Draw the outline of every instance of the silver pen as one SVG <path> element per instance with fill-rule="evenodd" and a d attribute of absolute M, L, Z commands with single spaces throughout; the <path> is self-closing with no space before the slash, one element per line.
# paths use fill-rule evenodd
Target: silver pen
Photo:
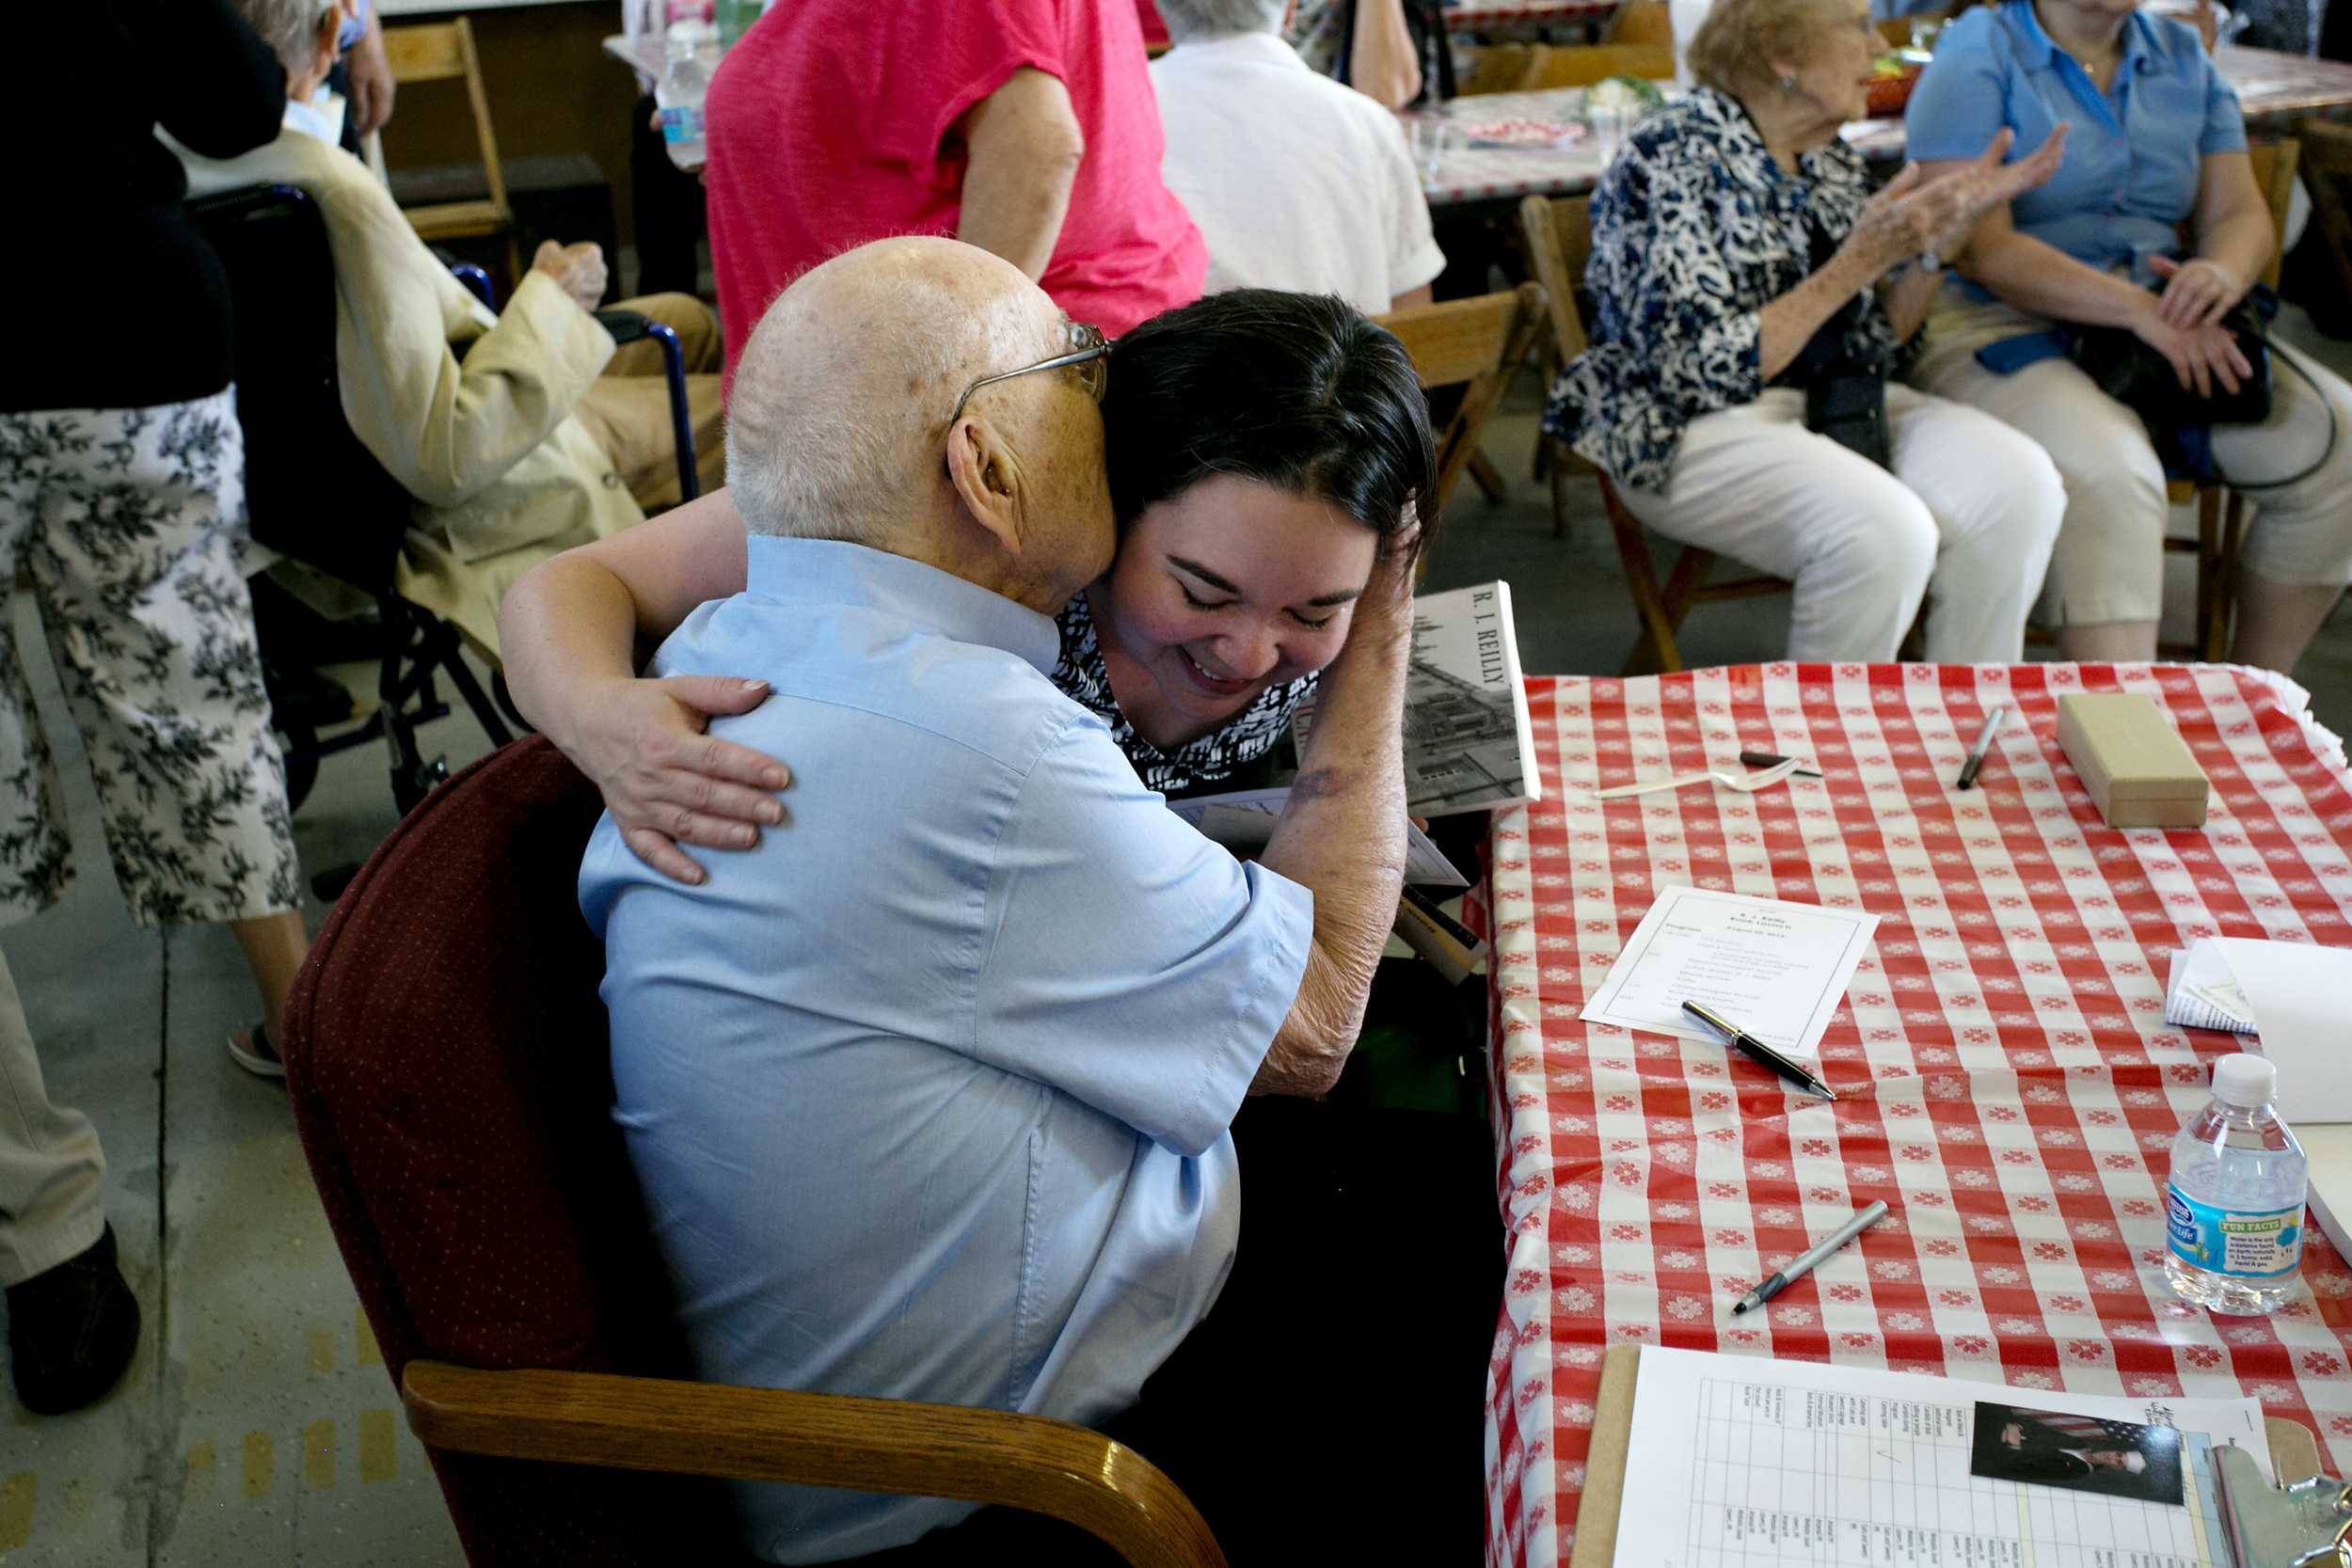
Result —
<path fill-rule="evenodd" d="M 1731 1308 L 1734 1316 L 1757 1307 L 1772 1298 L 1792 1282 L 1820 1264 L 1886 1215 L 1890 1209 L 1883 1200 L 1875 1201 L 1829 1236 L 1763 1281 Z"/>
<path fill-rule="evenodd" d="M 1957 788 L 1964 790 L 1974 788 L 1979 771 L 1997 729 L 2007 711 L 2007 705 L 1996 705 L 1987 716 L 1981 731 L 1968 752 L 1958 776 Z"/>

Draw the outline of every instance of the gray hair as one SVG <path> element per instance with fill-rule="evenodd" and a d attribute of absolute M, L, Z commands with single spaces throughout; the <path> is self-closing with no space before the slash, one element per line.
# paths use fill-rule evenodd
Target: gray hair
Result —
<path fill-rule="evenodd" d="M 1226 37 L 1279 30 L 1285 14 L 1288 0 L 1155 0 L 1170 39 L 1177 43 L 1206 41 Z"/>
<path fill-rule="evenodd" d="M 237 7 L 262 41 L 274 51 L 290 73 L 308 71 L 314 65 L 322 19 L 335 7 L 335 0 L 236 0 Z"/>
<path fill-rule="evenodd" d="M 974 305 L 935 276 L 909 267 L 857 281 L 855 299 L 845 303 L 837 287 L 804 307 L 788 289 L 765 314 L 741 356 L 730 393 L 726 442 L 727 484 L 749 533 L 833 540 L 889 550 L 939 469 L 947 417 L 967 381 L 1054 352 L 1014 298 Z"/>

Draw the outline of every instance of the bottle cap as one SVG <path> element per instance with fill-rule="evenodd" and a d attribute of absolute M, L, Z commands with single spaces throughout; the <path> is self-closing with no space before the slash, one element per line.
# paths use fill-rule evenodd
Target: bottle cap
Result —
<path fill-rule="evenodd" d="M 2276 1066 L 2258 1054 L 2241 1053 L 2223 1057 L 2215 1065 L 2212 1085 L 2215 1097 L 2223 1102 L 2244 1108 L 2252 1108 L 2269 1103 L 2275 1096 L 2277 1076 Z"/>

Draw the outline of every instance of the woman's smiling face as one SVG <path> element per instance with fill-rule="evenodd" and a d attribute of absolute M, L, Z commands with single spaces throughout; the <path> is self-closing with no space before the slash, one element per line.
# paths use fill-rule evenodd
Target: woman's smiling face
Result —
<path fill-rule="evenodd" d="M 1126 532 L 1109 574 L 1089 593 L 1107 673 L 1122 712 L 1143 737 L 1163 751 L 1187 743 L 1236 716 L 1263 690 L 1321 668 L 1336 657 L 1345 640 L 1354 602 L 1370 578 L 1378 545 L 1375 532 L 1328 502 L 1247 479 L 1214 474 L 1144 511 Z"/>

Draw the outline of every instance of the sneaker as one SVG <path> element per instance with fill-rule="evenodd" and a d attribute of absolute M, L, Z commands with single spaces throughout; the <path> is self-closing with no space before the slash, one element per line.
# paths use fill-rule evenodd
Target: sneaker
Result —
<path fill-rule="evenodd" d="M 227 1038 L 229 1052 L 235 1063 L 249 1072 L 264 1078 L 284 1079 L 285 1073 L 281 1059 L 266 1034 L 264 1022 L 257 1022 L 232 1031 Z"/>
<path fill-rule="evenodd" d="M 25 1407 L 39 1415 L 60 1415 L 94 1403 L 115 1386 L 135 1355 L 140 1324 L 139 1306 L 118 1268 L 115 1234 L 108 1224 L 98 1242 L 82 1254 L 7 1290 L 10 1348 L 16 1394 Z"/>

